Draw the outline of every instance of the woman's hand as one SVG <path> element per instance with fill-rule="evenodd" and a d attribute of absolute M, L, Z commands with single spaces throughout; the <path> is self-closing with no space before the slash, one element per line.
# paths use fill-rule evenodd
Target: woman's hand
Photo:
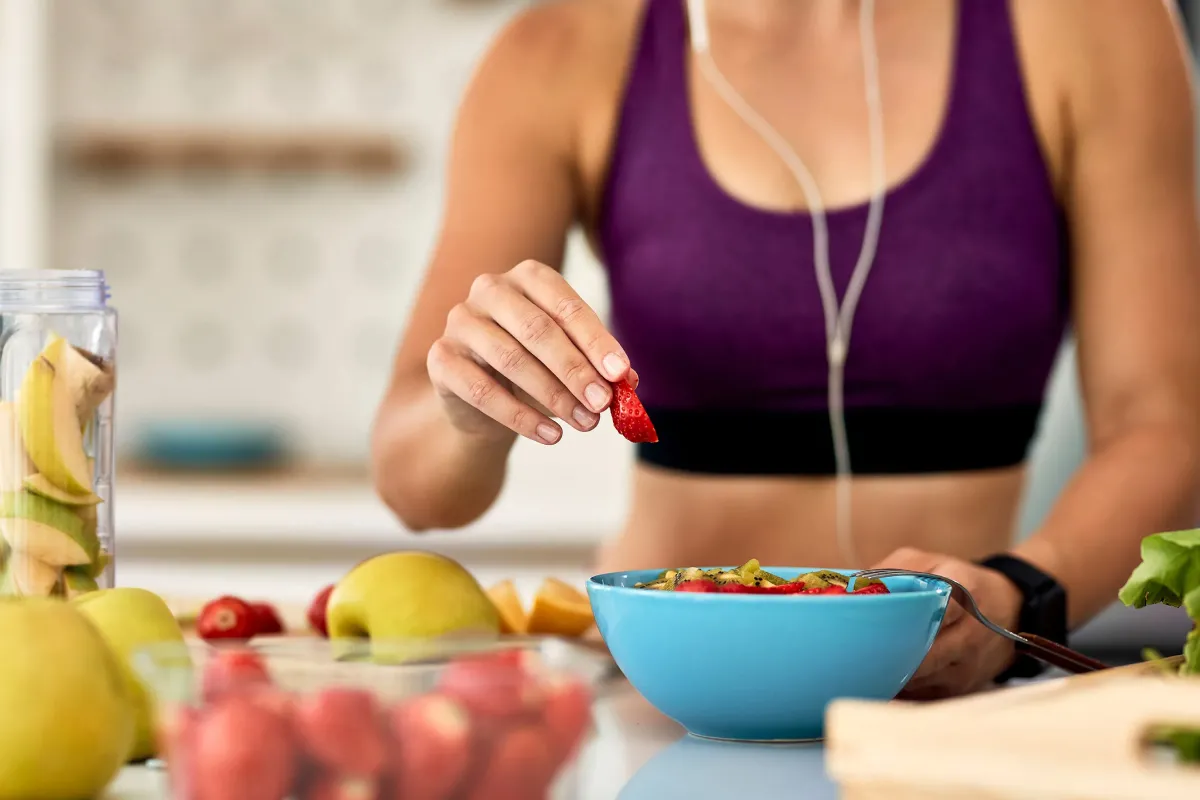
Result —
<path fill-rule="evenodd" d="M 596 314 L 552 267 L 528 259 L 504 274 L 483 274 L 473 282 L 467 299 L 450 309 L 443 335 L 432 344 L 427 357 L 427 372 L 455 427 L 471 433 L 503 435 L 508 430 L 544 444 L 555 444 L 563 432 L 551 417 L 562 419 L 581 432 L 593 429 L 613 397 L 610 384 L 627 378 L 636 386 L 637 379 L 624 352 Z"/>
<path fill-rule="evenodd" d="M 937 639 L 916 673 L 900 695 L 907 699 L 937 699 L 969 693 L 987 687 L 1013 660 L 1015 653 L 1012 643 L 988 630 L 952 600 L 948 607 Z M 874 566 L 906 569 L 938 574 L 958 581 L 972 594 L 984 615 L 997 624 L 1011 631 L 1018 622 L 1022 598 L 1017 588 L 1001 573 L 952 557 L 903 547 Z"/>

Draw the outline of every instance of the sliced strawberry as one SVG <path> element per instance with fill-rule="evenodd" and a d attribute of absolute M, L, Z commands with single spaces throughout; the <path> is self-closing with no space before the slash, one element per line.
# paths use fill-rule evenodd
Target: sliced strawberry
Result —
<path fill-rule="evenodd" d="M 546 701 L 542 716 L 556 760 L 554 768 L 560 767 L 574 756 L 577 748 L 584 738 L 592 722 L 592 694 L 586 685 L 580 681 L 571 679 L 553 683 L 547 687 Z"/>
<path fill-rule="evenodd" d="M 439 680 L 439 690 L 457 700 L 473 715 L 504 718 L 539 712 L 545 696 L 537 676 L 532 674 L 526 664 L 526 654 L 518 649 L 496 653 L 463 656 L 447 665 Z"/>
<path fill-rule="evenodd" d="M 816 594 L 827 595 L 844 595 L 848 593 L 846 588 L 843 586 L 835 584 L 820 589 Z"/>
<path fill-rule="evenodd" d="M 256 652 L 248 648 L 216 648 L 205 662 L 202 680 L 202 697 L 206 703 L 213 703 L 228 694 L 243 692 L 272 685 L 272 680 L 264 659 Z"/>
<path fill-rule="evenodd" d="M 634 389 L 628 382 L 613 384 L 614 395 L 610 408 L 614 428 L 629 441 L 637 443 L 654 443 L 658 441 L 657 433 Z"/>
<path fill-rule="evenodd" d="M 719 591 L 715 581 L 708 579 L 696 579 L 681 582 L 675 586 L 675 591 L 682 592 L 707 593 L 714 593 Z"/>
<path fill-rule="evenodd" d="M 247 640 L 257 633 L 257 618 L 252 607 L 242 599 L 231 596 L 222 596 L 206 604 L 199 613 L 196 624 L 197 635 L 206 640 L 225 639 Z"/>
<path fill-rule="evenodd" d="M 327 621 L 327 609 L 329 598 L 336 586 L 332 584 L 323 588 L 314 598 L 307 612 L 307 619 L 311 627 L 322 636 L 328 638 Z"/>
<path fill-rule="evenodd" d="M 358 778 L 374 778 L 382 772 L 388 759 L 386 733 L 383 725 L 378 722 L 381 713 L 371 692 L 359 689 L 332 687 L 303 698 L 297 704 L 294 715 L 296 731 L 305 750 L 318 764 L 342 776 Z"/>
<path fill-rule="evenodd" d="M 544 797 L 554 778 L 555 766 L 550 749 L 550 741 L 545 730 L 535 725 L 522 725 L 503 734 L 487 758 L 481 771 L 474 779 L 466 796 L 467 800 L 524 800 Z"/>
<path fill-rule="evenodd" d="M 870 584 L 859 589 L 856 589 L 851 593 L 856 594 L 890 594 L 890 590 L 882 583 Z"/>
<path fill-rule="evenodd" d="M 720 593 L 737 594 L 765 594 L 770 593 L 771 587 L 767 587 L 751 585 L 745 585 L 734 583 L 726 583 L 719 586 Z"/>
<path fill-rule="evenodd" d="M 322 774 L 300 795 L 305 800 L 379 800 L 382 795 L 380 783 L 376 778 L 345 777 L 333 774 Z"/>
<path fill-rule="evenodd" d="M 190 755 L 191 794 L 183 797 L 202 798 L 283 798 L 289 794 L 297 772 L 297 749 L 287 721 L 245 695 L 231 695 L 210 708 L 198 725 Z"/>
<path fill-rule="evenodd" d="M 441 694 L 434 693 L 418 696 L 402 702 L 392 709 L 388 717 L 394 752 L 390 771 L 395 798 L 406 800 L 443 800 L 451 795 L 461 782 L 467 770 L 471 755 L 472 733 L 470 718 L 465 709 L 454 700 Z"/>
<path fill-rule="evenodd" d="M 764 587 L 765 593 L 775 595 L 780 595 L 801 594 L 806 592 L 804 584 L 790 583 L 787 583 L 776 586 Z"/>
<path fill-rule="evenodd" d="M 172 796 L 185 798 L 194 797 L 192 760 L 196 733 L 202 718 L 199 710 L 191 706 L 181 705 L 161 713 L 158 734 L 162 758 L 166 761 Z"/>
<path fill-rule="evenodd" d="M 256 635 L 265 635 L 280 634 L 285 632 L 285 627 L 277 610 L 272 604 L 264 602 L 250 604 L 256 620 Z"/>

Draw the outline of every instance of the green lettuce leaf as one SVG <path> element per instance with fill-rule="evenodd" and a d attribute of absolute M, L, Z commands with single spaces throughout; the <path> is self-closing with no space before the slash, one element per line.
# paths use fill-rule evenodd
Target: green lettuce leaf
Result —
<path fill-rule="evenodd" d="M 1192 630 L 1186 638 L 1183 652 L 1184 658 L 1184 663 L 1180 671 L 1183 675 L 1200 675 L 1200 626 Z"/>
<path fill-rule="evenodd" d="M 1142 560 L 1118 595 L 1121 602 L 1134 608 L 1141 608 L 1148 605 L 1161 604 L 1177 607 L 1185 605 L 1190 618 L 1200 622 L 1200 529 L 1157 534 L 1144 538 L 1141 545 Z"/>

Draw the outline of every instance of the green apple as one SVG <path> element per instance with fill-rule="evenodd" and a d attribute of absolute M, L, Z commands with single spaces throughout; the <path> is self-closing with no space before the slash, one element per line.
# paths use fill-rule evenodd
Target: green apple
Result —
<path fill-rule="evenodd" d="M 93 505 L 73 506 L 73 510 L 83 523 L 83 534 L 86 541 L 99 543 L 97 535 L 97 507 Z M 93 578 L 99 578 L 105 571 L 111 559 L 110 554 L 98 549 L 96 555 L 91 564 L 85 571 Z"/>
<path fill-rule="evenodd" d="M 66 597 L 72 599 L 87 593 L 96 591 L 100 589 L 96 577 L 89 573 L 94 568 L 90 565 L 75 567 L 68 567 L 63 570 L 62 576 Z"/>
<path fill-rule="evenodd" d="M 100 796 L 124 764 L 133 739 L 134 719 L 117 661 L 94 626 L 70 604 L 53 598 L 0 598 L 0 641 L 6 644 L 0 668 L 0 799 L 75 800 Z"/>
<path fill-rule="evenodd" d="M 10 492 L 0 494 L 0 533 L 14 551 L 26 552 L 33 557 L 48 564 L 59 566 L 90 564 L 94 562 L 99 550 L 99 542 L 94 528 L 88 529 L 83 519 L 69 507 L 29 492 Z"/>
<path fill-rule="evenodd" d="M 21 490 L 25 477 L 36 472 L 36 468 L 29 459 L 22 441 L 17 421 L 17 410 L 15 404 L 8 402 L 0 402 L 0 491 L 5 492 Z"/>
<path fill-rule="evenodd" d="M 44 563 L 22 551 L 11 551 L 0 577 L 0 595 L 12 595 L 24 597 L 47 597 L 53 593 L 62 576 L 62 568 Z"/>
<path fill-rule="evenodd" d="M 92 565 L 86 568 L 86 573 L 94 579 L 98 579 L 103 575 L 111 560 L 111 556 L 108 553 L 101 551 Z"/>
<path fill-rule="evenodd" d="M 65 505 L 76 506 L 86 506 L 101 503 L 101 498 L 91 491 L 85 494 L 74 494 L 61 489 L 39 472 L 25 477 L 22 483 L 24 488 L 33 493 Z"/>
<path fill-rule="evenodd" d="M 132 654 L 142 648 L 161 643 L 184 643 L 184 637 L 181 628 L 165 602 L 154 593 L 140 588 L 120 587 L 89 592 L 74 599 L 70 602 L 94 623 L 118 657 L 127 694 L 131 699 L 136 721 L 136 730 L 134 746 L 128 756 L 129 760 L 139 760 L 156 756 L 155 713 L 152 694 L 138 676 L 131 663 Z"/>
<path fill-rule="evenodd" d="M 91 365 L 64 338 L 54 337 L 27 369 L 19 391 L 18 408 L 18 423 L 27 454 L 37 469 L 50 483 L 71 494 L 84 495 L 92 493 L 92 476 L 83 442 L 83 428 L 76 409 L 92 402 L 81 398 L 88 391 L 79 377 L 79 360 Z"/>
<path fill-rule="evenodd" d="M 367 637 L 373 640 L 398 639 L 426 639 L 453 633 L 477 632 L 497 635 L 501 627 L 497 611 L 476 579 L 457 562 L 422 550 L 383 554 L 362 562 L 343 577 L 330 596 L 327 609 L 327 624 L 331 638 Z"/>
<path fill-rule="evenodd" d="M 65 381 L 74 403 L 76 418 L 82 432 L 92 422 L 95 411 L 112 392 L 115 386 L 115 375 L 112 362 L 79 347 L 64 343 L 61 347 L 61 368 L 65 373 Z M 54 343 L 55 338 L 65 342 L 59 337 L 53 337 L 47 348 Z"/>

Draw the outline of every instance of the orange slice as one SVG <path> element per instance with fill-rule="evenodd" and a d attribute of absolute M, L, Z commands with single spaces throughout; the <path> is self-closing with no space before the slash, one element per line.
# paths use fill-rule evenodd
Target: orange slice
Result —
<path fill-rule="evenodd" d="M 585 594 L 562 581 L 554 578 L 547 578 L 540 587 L 535 597 L 528 621 L 528 632 L 532 634 L 553 635 L 571 637 L 581 636 L 593 626 L 594 619 L 589 600 Z"/>
<path fill-rule="evenodd" d="M 502 634 L 509 634 L 524 635 L 527 631 L 528 619 L 513 580 L 505 580 L 488 590 L 487 594 L 499 614 Z"/>

